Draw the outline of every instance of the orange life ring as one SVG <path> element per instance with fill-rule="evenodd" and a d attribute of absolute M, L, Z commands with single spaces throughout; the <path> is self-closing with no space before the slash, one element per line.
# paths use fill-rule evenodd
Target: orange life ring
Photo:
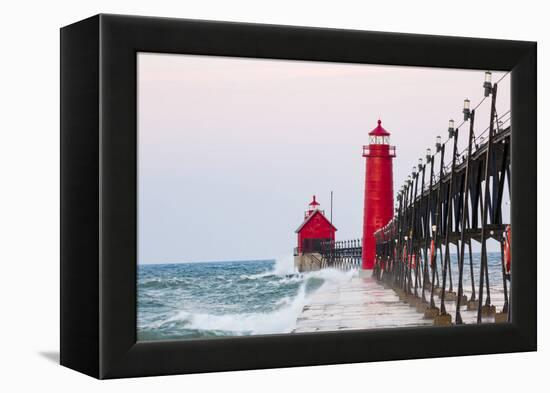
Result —
<path fill-rule="evenodd" d="M 511 226 L 507 224 L 505 231 L 504 236 L 505 234 L 504 247 L 504 261 L 507 274 L 508 273 L 510 273 L 511 263 Z"/>
<path fill-rule="evenodd" d="M 433 266 L 435 262 L 435 243 L 433 239 L 431 240 L 430 251 L 430 257 L 431 265 L 433 268 Z"/>

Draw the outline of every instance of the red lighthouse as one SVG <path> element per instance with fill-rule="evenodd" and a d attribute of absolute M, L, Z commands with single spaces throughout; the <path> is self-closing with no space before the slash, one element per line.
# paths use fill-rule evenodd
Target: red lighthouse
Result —
<path fill-rule="evenodd" d="M 310 202 L 304 216 L 304 221 L 295 232 L 298 234 L 297 254 L 299 255 L 309 253 L 319 253 L 321 242 L 335 239 L 335 231 L 337 230 L 325 216 L 323 211 L 319 209 L 320 204 L 316 200 L 316 198 L 314 194 L 312 202 Z"/>
<path fill-rule="evenodd" d="M 381 120 L 378 120 L 378 126 L 369 133 L 369 145 L 363 146 L 363 157 L 366 157 L 365 189 L 364 200 L 363 240 L 362 261 L 362 269 L 372 269 L 374 265 L 375 255 L 375 241 L 374 232 L 388 223 L 393 216 L 393 177 L 392 160 L 395 156 L 395 147 L 389 145 L 389 139 L 390 133 L 381 126 Z"/>

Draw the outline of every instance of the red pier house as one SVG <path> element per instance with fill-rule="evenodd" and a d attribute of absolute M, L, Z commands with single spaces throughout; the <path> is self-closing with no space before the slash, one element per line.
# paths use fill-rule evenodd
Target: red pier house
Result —
<path fill-rule="evenodd" d="M 363 146 L 363 155 L 366 159 L 364 205 L 363 236 L 362 263 L 362 269 L 372 269 L 375 261 L 375 241 L 374 232 L 388 223 L 393 218 L 393 164 L 392 160 L 395 156 L 395 147 L 389 145 L 389 139 L 390 133 L 381 126 L 381 120 L 378 120 L 378 126 L 369 133 L 369 145 Z"/>
<path fill-rule="evenodd" d="M 295 232 L 297 233 L 298 239 L 297 249 L 295 253 L 297 255 L 308 253 L 315 253 L 320 251 L 320 246 L 321 242 L 335 239 L 335 233 L 337 230 L 325 216 L 323 211 L 319 209 L 320 204 L 316 200 L 315 194 L 312 201 L 309 204 L 304 216 L 304 221 Z"/>

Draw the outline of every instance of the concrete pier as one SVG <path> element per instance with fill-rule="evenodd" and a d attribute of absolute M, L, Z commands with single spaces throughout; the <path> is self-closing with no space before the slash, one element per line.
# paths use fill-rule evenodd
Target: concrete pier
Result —
<path fill-rule="evenodd" d="M 349 282 L 338 285 L 325 285 L 317 292 L 313 294 L 298 319 L 294 332 L 304 332 L 327 331 L 355 329 L 367 329 L 430 325 L 434 323 L 430 320 L 424 320 L 423 315 L 417 312 L 406 303 L 400 300 L 396 293 L 390 288 L 386 288 L 371 277 L 370 271 L 352 278 Z"/>
<path fill-rule="evenodd" d="M 312 295 L 297 320 L 296 326 L 293 333 L 361 329 L 393 328 L 419 326 L 434 326 L 434 320 L 424 318 L 424 309 L 420 307 L 412 307 L 410 302 L 417 306 L 420 301 L 416 297 L 408 295 L 401 296 L 393 289 L 384 285 L 371 276 L 371 271 L 362 271 L 347 282 L 338 284 L 326 284 Z M 463 303 L 461 310 L 463 322 L 468 324 L 477 322 L 477 310 L 467 310 L 467 304 Z M 493 304 L 499 312 L 502 308 L 503 302 L 502 290 L 497 287 L 492 288 Z M 455 301 L 446 301 L 445 306 L 453 325 L 455 320 Z M 495 314 L 483 318 L 483 323 L 495 323 Z M 436 307 L 440 307 L 440 298 L 435 296 Z M 503 318 L 496 317 L 500 323 Z M 430 293 L 426 293 L 428 300 Z M 448 320 L 448 316 L 443 319 Z"/>

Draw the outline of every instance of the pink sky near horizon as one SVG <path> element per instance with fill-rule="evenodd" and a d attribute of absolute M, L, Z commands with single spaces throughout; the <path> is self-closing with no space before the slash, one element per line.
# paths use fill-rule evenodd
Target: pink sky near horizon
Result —
<path fill-rule="evenodd" d="M 446 139 L 448 119 L 453 118 L 458 126 L 462 121 L 463 98 L 470 98 L 474 107 L 483 97 L 482 84 L 485 70 L 477 71 L 335 63 L 140 53 L 138 57 L 138 132 L 139 140 L 138 215 L 139 263 L 163 263 L 220 260 L 270 259 L 290 256 L 296 241 L 295 229 L 300 225 L 304 209 L 314 193 L 328 214 L 330 190 L 334 191 L 334 222 L 339 240 L 361 237 L 365 163 L 360 150 L 378 119 L 391 134 L 391 144 L 396 146 L 397 156 L 394 162 L 394 191 L 398 189 L 429 146 L 433 150 L 436 134 Z M 499 115 L 510 109 L 509 75 L 499 85 L 497 108 Z M 489 103 L 487 99 L 476 114 L 476 134 L 488 127 Z M 459 151 L 465 147 L 467 127 L 460 129 Z M 494 72 L 493 82 L 505 73 Z"/>

